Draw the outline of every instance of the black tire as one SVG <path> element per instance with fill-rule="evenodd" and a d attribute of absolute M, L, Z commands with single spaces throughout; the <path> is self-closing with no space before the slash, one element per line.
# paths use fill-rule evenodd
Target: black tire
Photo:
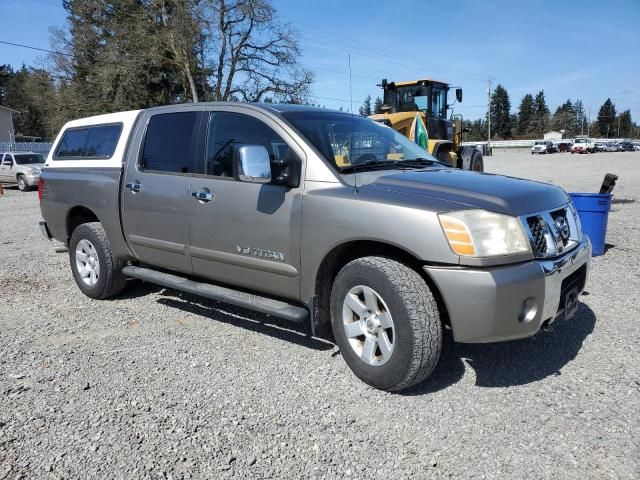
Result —
<path fill-rule="evenodd" d="M 469 170 L 477 172 L 483 172 L 484 170 L 483 158 L 482 154 L 478 151 L 475 151 L 472 156 L 470 162 L 469 166 Z"/>
<path fill-rule="evenodd" d="M 18 188 L 21 192 L 25 192 L 30 190 L 30 188 L 28 184 L 24 175 L 20 174 L 17 176 L 17 180 Z"/>
<path fill-rule="evenodd" d="M 383 257 L 365 257 L 355 260 L 344 266 L 335 278 L 331 295 L 331 320 L 334 337 L 347 364 L 357 377 L 366 383 L 376 388 L 389 391 L 398 391 L 419 383 L 429 376 L 438 362 L 442 347 L 442 327 L 437 303 L 424 279 L 414 270 L 399 262 Z M 381 365 L 370 365 L 363 361 L 352 347 L 346 334 L 342 315 L 344 302 L 347 294 L 351 289 L 360 285 L 372 288 L 382 299 L 393 319 L 394 330 L 393 349 L 388 361 Z"/>
<path fill-rule="evenodd" d="M 110 243 L 103 227 L 98 221 L 79 225 L 73 232 L 69 244 L 69 254 L 71 267 L 76 284 L 84 294 L 93 299 L 105 299 L 116 295 L 122 291 L 126 284 L 126 279 L 122 272 L 123 263 L 113 255 Z M 100 270 L 95 285 L 89 285 L 83 280 L 76 261 L 76 252 L 78 245 L 83 240 L 88 241 L 94 248 L 97 255 Z"/>

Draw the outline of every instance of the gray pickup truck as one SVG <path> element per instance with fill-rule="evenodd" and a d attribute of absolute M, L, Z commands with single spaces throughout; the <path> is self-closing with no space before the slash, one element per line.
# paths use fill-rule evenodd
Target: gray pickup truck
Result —
<path fill-rule="evenodd" d="M 43 233 L 68 245 L 71 269 L 79 289 L 93 299 L 104 299 L 122 292 L 128 276 L 309 325 L 311 335 L 333 336 L 347 364 L 360 379 L 377 388 L 396 391 L 418 384 L 432 372 L 440 357 L 444 328 L 450 328 L 455 342 L 494 342 L 529 337 L 558 318 L 571 318 L 587 278 L 591 247 L 568 195 L 559 187 L 520 179 L 448 168 L 393 129 L 358 116 L 304 106 L 227 103 L 201 103 L 103 115 L 70 122 L 59 133 L 39 180 Z"/>

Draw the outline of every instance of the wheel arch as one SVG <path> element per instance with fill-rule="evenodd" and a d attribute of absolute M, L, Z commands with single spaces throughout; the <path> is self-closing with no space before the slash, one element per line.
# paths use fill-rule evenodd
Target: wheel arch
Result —
<path fill-rule="evenodd" d="M 73 206 L 67 214 L 66 225 L 67 242 L 71 237 L 75 229 L 81 224 L 93 222 L 100 222 L 98 216 L 90 209 L 84 206 Z"/>
<path fill-rule="evenodd" d="M 443 298 L 437 286 L 423 268 L 425 262 L 420 260 L 408 251 L 396 245 L 374 240 L 352 240 L 336 246 L 327 253 L 322 260 L 316 273 L 314 289 L 315 295 L 312 318 L 313 330 L 318 336 L 325 337 L 330 336 L 330 299 L 333 281 L 340 270 L 348 263 L 358 258 L 373 256 L 378 256 L 392 259 L 404 264 L 418 273 L 426 282 L 436 299 L 440 310 L 441 319 L 448 321 L 448 316 Z"/>

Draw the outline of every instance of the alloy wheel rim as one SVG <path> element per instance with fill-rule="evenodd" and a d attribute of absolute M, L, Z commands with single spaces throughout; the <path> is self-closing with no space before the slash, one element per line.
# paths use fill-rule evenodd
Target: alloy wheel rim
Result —
<path fill-rule="evenodd" d="M 81 278 L 84 283 L 89 286 L 94 286 L 98 281 L 100 273 L 100 264 L 98 255 L 96 250 L 92 243 L 85 239 L 83 239 L 78 242 L 75 252 L 76 267 Z"/>
<path fill-rule="evenodd" d="M 380 295 L 372 288 L 362 285 L 357 285 L 350 289 L 343 301 L 342 318 L 345 333 L 351 347 L 358 357 L 366 364 L 372 366 L 381 366 L 387 363 L 392 357 L 396 338 L 394 322 L 388 307 Z"/>

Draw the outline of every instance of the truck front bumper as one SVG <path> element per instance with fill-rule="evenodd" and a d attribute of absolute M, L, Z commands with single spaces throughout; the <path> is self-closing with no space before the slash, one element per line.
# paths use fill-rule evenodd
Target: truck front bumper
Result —
<path fill-rule="evenodd" d="M 25 175 L 25 178 L 27 183 L 29 187 L 33 187 L 37 186 L 40 174 L 27 174 L 29 175 Z"/>
<path fill-rule="evenodd" d="M 455 342 L 482 343 L 519 339 L 532 336 L 544 325 L 552 322 L 559 317 L 571 317 L 577 306 L 577 296 L 584 290 L 591 258 L 591 244 L 586 234 L 579 245 L 562 256 L 546 260 L 539 259 L 520 264 L 488 268 L 446 267 L 424 266 L 425 270 L 435 283 L 443 297 L 449 316 Z"/>

